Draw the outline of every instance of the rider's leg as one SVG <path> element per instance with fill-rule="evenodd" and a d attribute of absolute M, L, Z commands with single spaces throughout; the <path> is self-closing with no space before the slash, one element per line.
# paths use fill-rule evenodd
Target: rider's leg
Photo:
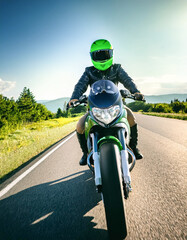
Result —
<path fill-rule="evenodd" d="M 83 153 L 83 155 L 79 163 L 81 165 L 86 165 L 87 163 L 87 156 L 88 152 L 86 140 L 84 132 L 85 132 L 85 121 L 88 115 L 88 113 L 86 114 L 78 121 L 76 130 L 77 134 L 77 137 L 81 148 Z"/>
<path fill-rule="evenodd" d="M 131 131 L 130 137 L 130 141 L 129 145 L 133 151 L 135 155 L 136 159 L 142 159 L 143 157 L 143 155 L 142 155 L 137 147 L 138 141 L 138 132 L 136 120 L 132 112 L 129 108 L 125 107 L 127 111 L 127 119 L 129 123 Z"/>

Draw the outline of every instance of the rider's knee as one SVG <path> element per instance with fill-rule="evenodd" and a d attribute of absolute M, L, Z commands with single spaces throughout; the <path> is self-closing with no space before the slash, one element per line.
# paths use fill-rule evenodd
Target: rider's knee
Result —
<path fill-rule="evenodd" d="M 83 134 L 85 131 L 85 122 L 87 115 L 86 113 L 82 118 L 81 117 L 77 124 L 76 129 L 78 133 Z"/>
<path fill-rule="evenodd" d="M 83 134 L 85 130 L 83 125 L 81 119 L 80 119 L 77 124 L 76 129 L 79 134 Z"/>
<path fill-rule="evenodd" d="M 136 121 L 135 117 L 130 109 L 126 107 L 127 115 L 127 119 L 131 128 L 132 127 L 135 125 L 136 125 Z"/>

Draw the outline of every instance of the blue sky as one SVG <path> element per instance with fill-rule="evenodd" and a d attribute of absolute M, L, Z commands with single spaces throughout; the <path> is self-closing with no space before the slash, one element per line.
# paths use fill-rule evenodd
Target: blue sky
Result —
<path fill-rule="evenodd" d="M 74 87 L 84 71 L 85 67 L 92 65 L 89 54 L 90 45 L 95 40 L 101 38 L 106 38 L 112 43 L 114 50 L 114 62 L 123 64 L 121 65 L 134 80 L 141 92 L 148 95 L 155 94 L 182 93 L 187 93 L 187 0 L 181 0 L 102 0 L 104 1 L 96 0 L 71 0 L 67 1 L 61 0 L 0 0 L 0 94 L 17 99 L 24 87 L 29 87 L 37 99 L 53 99 L 71 96 Z"/>

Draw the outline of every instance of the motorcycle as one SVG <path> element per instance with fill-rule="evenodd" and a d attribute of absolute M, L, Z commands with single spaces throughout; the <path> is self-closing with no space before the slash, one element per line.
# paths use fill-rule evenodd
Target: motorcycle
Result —
<path fill-rule="evenodd" d="M 85 126 L 85 135 L 87 142 L 88 152 L 87 163 L 94 175 L 96 188 L 97 192 L 101 194 L 104 204 L 107 226 L 108 232 L 111 239 L 124 239 L 127 235 L 127 226 L 125 214 L 125 208 L 124 199 L 128 198 L 129 194 L 132 190 L 131 185 L 131 178 L 130 173 L 135 166 L 136 158 L 129 146 L 130 134 L 130 127 L 127 118 L 127 113 L 123 103 L 124 98 L 130 98 L 135 100 L 135 96 L 124 90 L 118 90 L 117 86 L 112 82 L 108 80 L 100 80 L 91 85 L 90 93 L 88 97 L 84 95 L 77 101 L 72 104 L 71 107 L 75 107 L 81 104 L 81 103 L 88 104 L 88 111 L 89 113 L 86 119 Z"/>

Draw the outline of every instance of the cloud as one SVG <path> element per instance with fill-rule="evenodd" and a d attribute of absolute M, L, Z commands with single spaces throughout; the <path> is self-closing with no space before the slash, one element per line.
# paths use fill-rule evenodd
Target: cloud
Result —
<path fill-rule="evenodd" d="M 0 78 L 0 94 L 4 94 L 4 93 L 9 91 L 13 88 L 15 87 L 16 83 L 17 82 L 5 81 Z"/>
<path fill-rule="evenodd" d="M 186 77 L 182 76 L 170 75 L 162 75 L 164 76 L 156 77 L 140 77 L 134 78 L 136 84 L 142 93 L 147 94 L 145 95 L 150 95 L 169 94 L 175 93 L 182 94 L 187 94 L 187 81 Z"/>

